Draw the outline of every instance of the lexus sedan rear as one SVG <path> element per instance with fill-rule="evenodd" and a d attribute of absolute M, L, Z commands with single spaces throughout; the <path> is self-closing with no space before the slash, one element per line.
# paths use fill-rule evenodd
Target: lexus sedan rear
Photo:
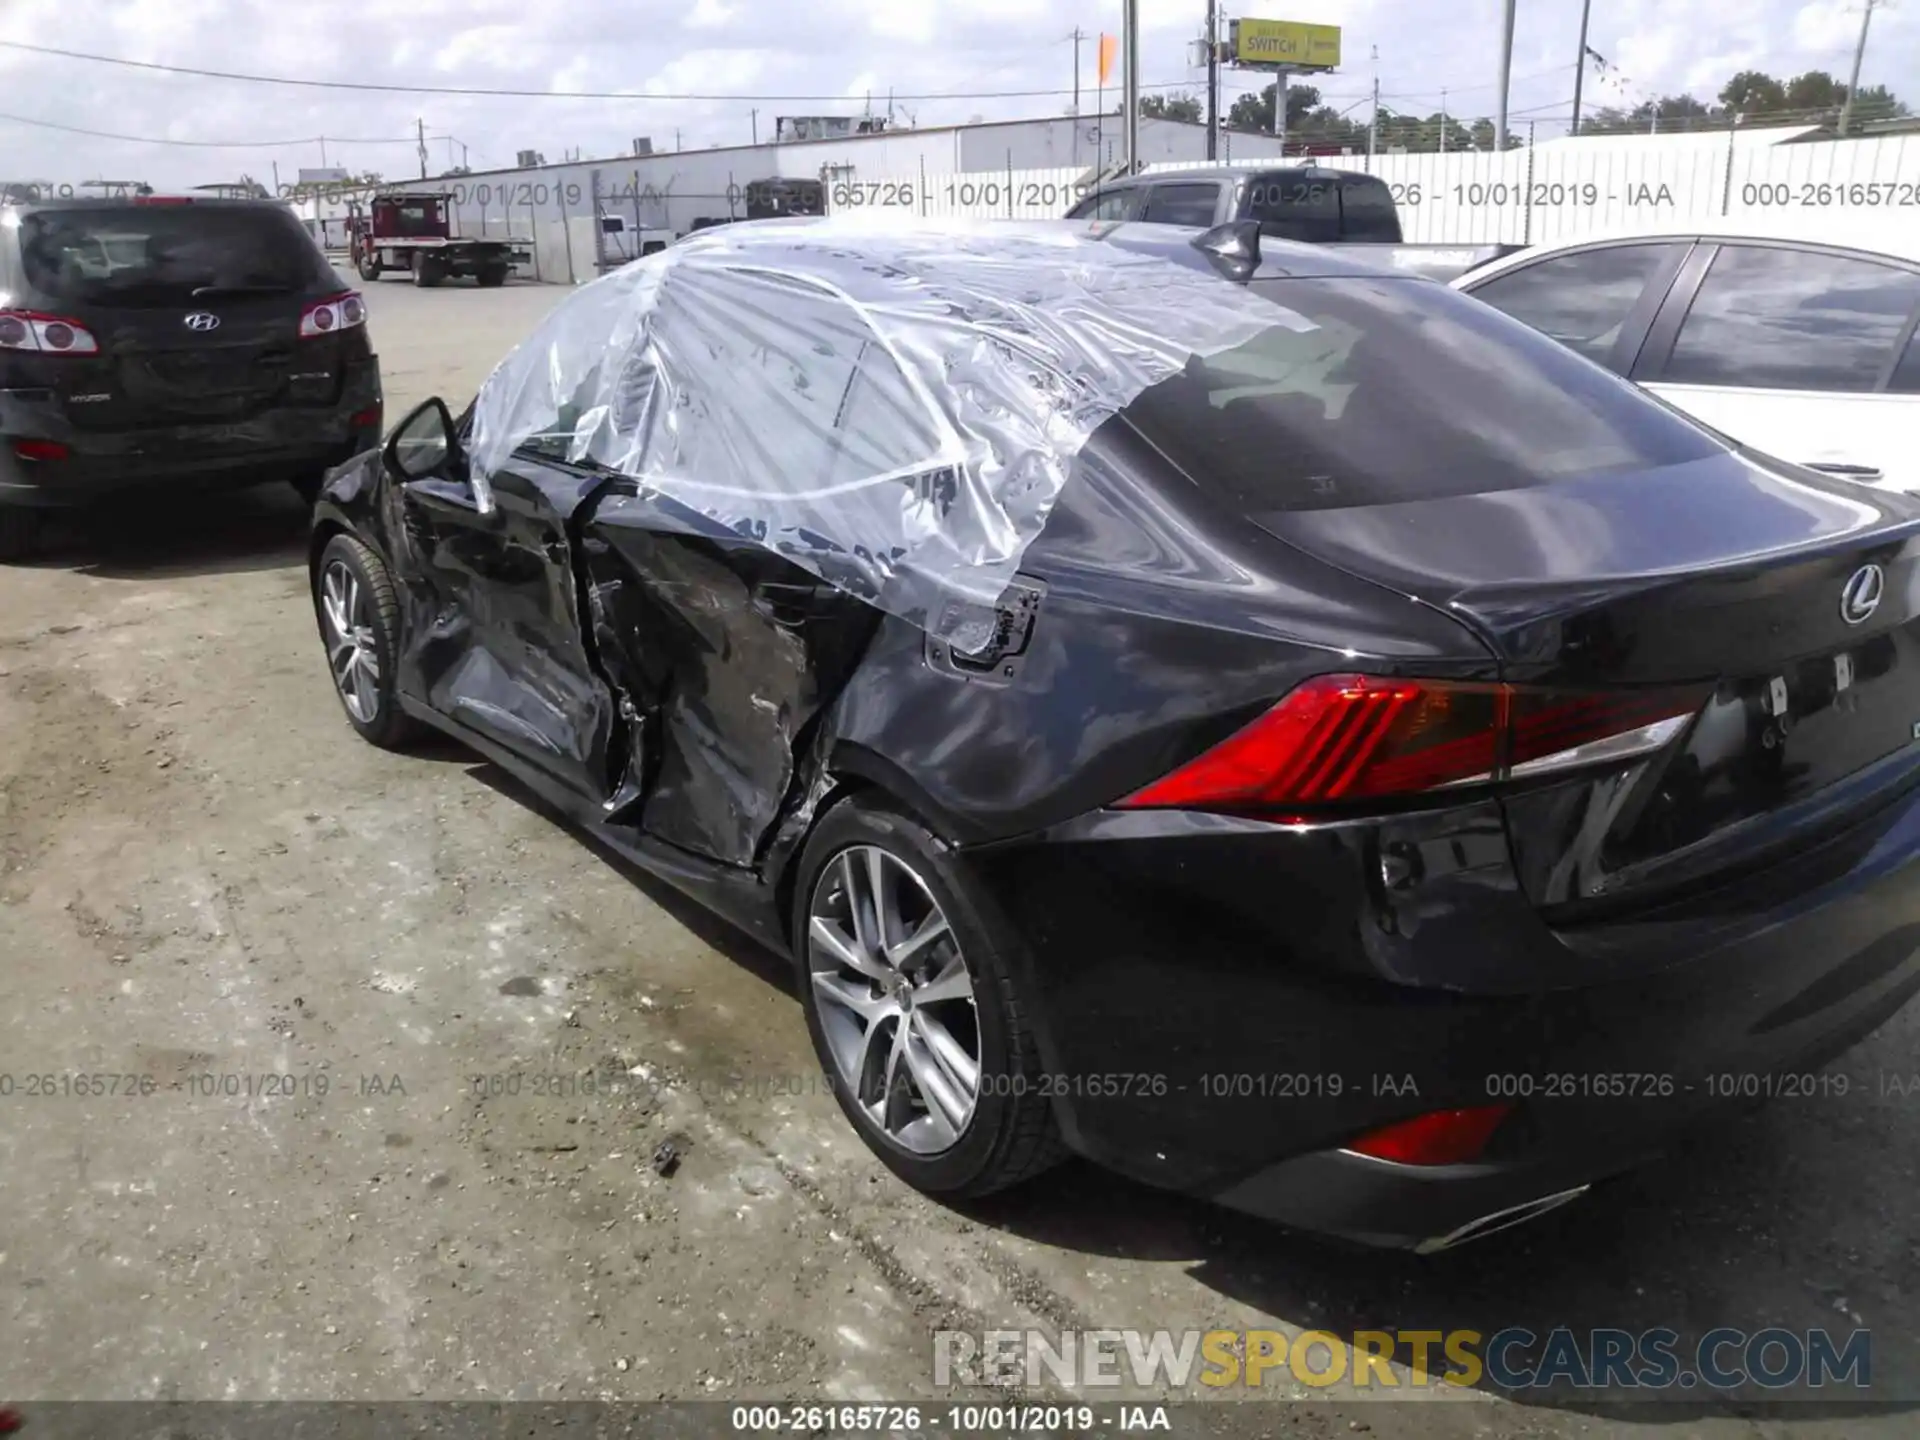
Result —
<path fill-rule="evenodd" d="M 1053 225 L 937 231 L 797 222 L 718 229 L 579 291 L 510 357 L 460 423 L 434 401 L 325 489 L 312 545 L 316 614 L 350 723 L 383 746 L 433 725 L 498 760 L 592 834 L 790 955 L 818 1055 L 849 1121 L 894 1171 L 932 1194 L 979 1194 L 1023 1180 L 1069 1149 L 1151 1183 L 1364 1242 L 1437 1249 L 1555 1206 L 1756 1092 L 1764 1077 L 1820 1066 L 1920 989 L 1920 503 L 1740 453 L 1623 381 L 1483 304 L 1333 253 L 1267 242 L 1263 256 L 1158 227 Z M 986 553 L 1018 560 L 984 627 L 956 632 L 920 582 L 960 585 Z"/>

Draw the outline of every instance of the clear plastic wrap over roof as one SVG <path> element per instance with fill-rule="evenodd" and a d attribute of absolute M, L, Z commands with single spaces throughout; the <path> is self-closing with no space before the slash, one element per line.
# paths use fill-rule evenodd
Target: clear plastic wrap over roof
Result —
<path fill-rule="evenodd" d="M 755 540 L 830 583 L 966 645 L 986 639 L 992 608 L 1066 483 L 1073 458 L 1098 425 L 1148 387 L 1279 322 L 1286 313 L 1211 272 L 1108 243 L 1083 224 L 970 222 L 927 224 L 856 218 L 752 223 L 703 231 L 578 289 L 499 365 L 478 394 L 469 448 L 481 505 L 492 504 L 485 478 L 524 444 L 574 463 L 590 462 L 631 476 L 669 512 Z"/>

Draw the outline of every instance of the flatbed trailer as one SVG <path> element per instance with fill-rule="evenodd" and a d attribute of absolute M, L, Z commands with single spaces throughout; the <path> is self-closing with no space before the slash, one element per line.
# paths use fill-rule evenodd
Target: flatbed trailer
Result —
<path fill-rule="evenodd" d="M 388 271 L 409 274 L 417 286 L 432 287 L 451 277 L 470 277 L 483 287 L 502 286 L 516 265 L 530 256 L 531 241 L 518 237 L 462 237 L 451 234 L 451 195 L 443 194 L 398 193 L 373 197 L 364 213 L 357 212 L 349 218 L 350 258 L 361 279 L 372 282 Z"/>

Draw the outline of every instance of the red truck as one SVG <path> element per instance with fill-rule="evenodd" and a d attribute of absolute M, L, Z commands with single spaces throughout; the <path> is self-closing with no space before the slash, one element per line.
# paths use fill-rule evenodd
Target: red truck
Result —
<path fill-rule="evenodd" d="M 348 222 L 351 258 L 360 277 L 371 282 L 388 270 L 411 274 L 415 285 L 430 288 L 450 276 L 471 276 L 482 287 L 500 287 L 531 243 L 523 239 L 458 237 L 452 234 L 451 206 L 454 197 L 448 193 L 399 193 L 373 196 L 364 212 L 355 209 Z"/>

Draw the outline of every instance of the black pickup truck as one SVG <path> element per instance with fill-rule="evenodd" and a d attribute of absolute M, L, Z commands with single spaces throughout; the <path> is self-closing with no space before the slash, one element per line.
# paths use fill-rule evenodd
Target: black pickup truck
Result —
<path fill-rule="evenodd" d="M 1263 236 L 1321 245 L 1362 248 L 1373 262 L 1446 282 L 1523 247 L 1516 244 L 1466 245 L 1406 245 L 1392 189 L 1377 176 L 1307 164 L 1293 165 L 1214 165 L 1154 171 L 1098 181 L 1096 188 L 1070 210 L 1066 218 L 1170 224 L 1207 230 L 1232 221 L 1257 220 Z"/>

